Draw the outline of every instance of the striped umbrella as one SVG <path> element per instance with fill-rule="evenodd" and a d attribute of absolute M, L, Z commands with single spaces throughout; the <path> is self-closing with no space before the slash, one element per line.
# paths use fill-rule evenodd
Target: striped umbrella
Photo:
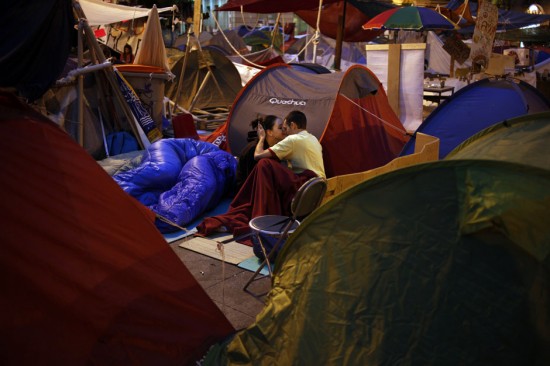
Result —
<path fill-rule="evenodd" d="M 414 31 L 433 30 L 451 30 L 459 28 L 453 22 L 438 12 L 430 8 L 413 6 L 394 8 L 383 12 L 371 19 L 362 26 L 365 30 L 379 29 L 388 30 L 410 30 Z"/>

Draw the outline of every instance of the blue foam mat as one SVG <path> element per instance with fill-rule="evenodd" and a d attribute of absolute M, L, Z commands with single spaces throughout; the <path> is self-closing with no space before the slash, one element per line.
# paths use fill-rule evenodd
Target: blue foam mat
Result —
<path fill-rule="evenodd" d="M 262 262 L 258 257 L 254 256 L 249 258 L 238 264 L 238 267 L 241 268 L 254 272 L 257 270 Z M 259 273 L 265 276 L 269 276 L 269 272 L 267 266 L 264 266 L 264 267 Z M 271 265 L 271 269 L 273 273 L 273 271 L 274 267 L 272 263 Z"/>
<path fill-rule="evenodd" d="M 219 215 L 227 212 L 230 204 L 233 198 L 223 198 L 220 202 L 215 208 L 211 210 L 206 212 L 202 215 L 193 221 L 184 226 L 187 228 L 187 231 L 180 230 L 175 232 L 164 234 L 163 235 L 166 241 L 169 243 L 182 239 L 188 236 L 192 235 L 197 232 L 196 227 L 205 219 L 203 218 Z"/>

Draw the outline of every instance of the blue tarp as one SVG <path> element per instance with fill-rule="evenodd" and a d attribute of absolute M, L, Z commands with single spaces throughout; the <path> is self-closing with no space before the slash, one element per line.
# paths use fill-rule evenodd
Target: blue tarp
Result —
<path fill-rule="evenodd" d="M 162 139 L 149 147 L 146 151 L 141 163 L 135 168 L 115 174 L 113 178 L 126 192 L 138 200 L 157 214 L 183 227 L 206 211 L 214 208 L 224 196 L 231 192 L 234 187 L 237 162 L 235 158 L 230 154 L 209 143 L 190 139 Z M 179 229 L 158 219 L 157 226 L 161 232 L 169 232 Z"/>
<path fill-rule="evenodd" d="M 543 23 L 550 20 L 550 15 L 538 15 L 515 11 L 498 9 L 498 30 L 506 30 L 515 29 L 531 25 Z M 464 3 L 464 0 L 451 0 L 445 7 L 451 10 L 455 10 Z M 469 2 L 470 11 L 473 17 L 477 15 L 478 6 L 478 2 Z M 473 25 L 468 27 L 461 28 L 460 32 L 472 33 L 474 29 Z"/>
<path fill-rule="evenodd" d="M 476 133 L 492 125 L 505 120 L 527 114 L 531 114 L 550 110 L 550 102 L 531 85 L 521 81 L 486 79 L 482 79 L 461 89 L 433 111 L 419 127 L 416 131 L 440 138 L 440 149 L 439 158 L 443 158 L 458 145 Z M 404 146 L 400 156 L 408 155 L 414 153 L 415 135 Z"/>

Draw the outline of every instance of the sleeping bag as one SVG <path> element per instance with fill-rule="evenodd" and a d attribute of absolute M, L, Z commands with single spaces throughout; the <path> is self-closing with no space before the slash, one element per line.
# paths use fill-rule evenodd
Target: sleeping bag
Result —
<path fill-rule="evenodd" d="M 207 142 L 190 139 L 162 139 L 150 145 L 145 152 L 140 164 L 135 168 L 115 174 L 113 178 L 125 191 L 157 214 L 179 225 L 184 226 L 195 219 L 204 212 L 213 209 L 225 195 L 232 191 L 235 181 L 237 161 L 232 155 Z M 175 231 L 179 229 L 158 219 L 156 224 L 160 231 L 164 233 Z"/>

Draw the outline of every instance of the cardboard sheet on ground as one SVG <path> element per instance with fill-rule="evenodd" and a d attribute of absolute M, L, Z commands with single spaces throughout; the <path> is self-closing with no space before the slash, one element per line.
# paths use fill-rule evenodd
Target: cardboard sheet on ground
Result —
<path fill-rule="evenodd" d="M 201 237 L 195 237 L 180 244 L 179 246 L 219 260 L 223 260 L 227 263 L 238 264 L 253 256 L 254 258 L 252 247 L 232 241 L 223 245 L 223 257 L 221 252 L 218 248 L 218 243 L 231 238 L 233 234 L 221 233 L 220 234 L 214 235 L 207 238 Z"/>

